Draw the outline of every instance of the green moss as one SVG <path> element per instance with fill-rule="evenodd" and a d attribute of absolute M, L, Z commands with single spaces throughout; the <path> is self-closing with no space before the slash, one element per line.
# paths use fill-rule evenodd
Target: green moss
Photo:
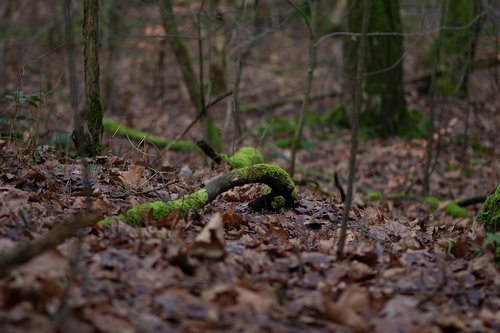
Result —
<path fill-rule="evenodd" d="M 277 196 L 272 200 L 271 205 L 274 210 L 277 210 L 283 208 L 285 205 L 286 200 L 285 199 L 283 196 Z"/>
<path fill-rule="evenodd" d="M 400 137 L 409 139 L 425 137 L 428 125 L 428 123 L 421 111 L 410 109 L 402 112 L 394 131 L 395 135 Z M 327 123 L 332 130 L 335 130 L 341 128 L 350 128 L 349 120 L 344 106 L 338 105 L 322 117 L 322 122 Z M 366 140 L 378 137 L 383 130 L 374 125 L 375 120 L 367 118 L 361 118 L 359 125 L 359 137 Z"/>
<path fill-rule="evenodd" d="M 428 121 L 420 111 L 411 109 L 404 113 L 402 119 L 398 124 L 396 132 L 397 136 L 409 139 L 420 138 L 424 138 L 426 134 L 428 126 Z"/>
<path fill-rule="evenodd" d="M 283 184 L 287 187 L 287 189 L 291 194 L 293 200 L 297 200 L 298 196 L 293 181 L 287 172 L 278 166 L 267 164 L 257 164 L 250 167 L 235 169 L 234 172 L 244 181 L 249 183 L 262 181 L 264 179 L 271 179 L 275 182 Z"/>
<path fill-rule="evenodd" d="M 208 201 L 208 195 L 206 190 L 202 189 L 190 194 L 185 196 L 175 201 L 169 202 L 171 209 L 179 209 L 182 216 L 186 216 L 189 211 L 196 210 L 203 207 Z"/>
<path fill-rule="evenodd" d="M 196 210 L 204 206 L 208 200 L 208 193 L 203 189 L 200 190 L 176 200 L 167 202 L 160 201 L 144 203 L 132 208 L 121 214 L 113 217 L 108 217 L 97 223 L 101 226 L 106 226 L 114 219 L 124 222 L 134 227 L 142 226 L 144 217 L 152 214 L 153 219 L 157 219 L 161 217 L 166 216 L 175 209 L 179 209 L 181 216 L 186 216 L 189 211 Z"/>
<path fill-rule="evenodd" d="M 456 171 L 460 169 L 460 165 L 457 163 L 451 163 L 447 165 L 445 170 L 448 171 Z"/>
<path fill-rule="evenodd" d="M 251 147 L 242 147 L 231 156 L 229 157 L 225 157 L 226 161 L 230 167 L 230 168 L 234 169 L 251 166 L 255 164 L 264 163 L 264 159 L 261 153 L 258 149 Z"/>
<path fill-rule="evenodd" d="M 500 228 L 500 185 L 498 185 L 494 193 L 488 196 L 483 206 L 482 211 L 477 217 L 477 220 L 487 228 Z"/>
<path fill-rule="evenodd" d="M 500 261 L 500 232 L 496 232 L 492 233 L 487 232 L 485 236 L 484 245 L 485 247 L 491 246 L 495 248 L 495 258 L 498 264 Z"/>
<path fill-rule="evenodd" d="M 365 201 L 367 202 L 371 202 L 380 200 L 382 199 L 382 195 L 381 193 L 374 191 L 370 191 L 372 192 L 367 193 L 365 197 Z"/>
<path fill-rule="evenodd" d="M 198 149 L 197 145 L 193 142 L 187 141 L 178 141 L 173 144 L 173 141 L 159 136 L 149 134 L 145 132 L 141 131 L 125 126 L 122 124 L 115 122 L 105 116 L 103 119 L 103 126 L 106 131 L 112 134 L 139 140 L 144 140 L 150 143 L 160 147 L 169 147 L 169 149 L 178 151 L 181 150 L 194 150 Z"/>
<path fill-rule="evenodd" d="M 450 204 L 446 206 L 445 210 L 446 214 L 452 217 L 457 218 L 464 218 L 468 216 L 468 211 L 464 208 L 459 206 L 455 203 L 450 203 Z"/>
<path fill-rule="evenodd" d="M 261 195 L 266 195 L 270 193 L 271 193 L 271 188 L 267 185 L 263 185 L 261 191 Z"/>
<path fill-rule="evenodd" d="M 207 137 L 208 141 L 213 148 L 217 151 L 222 151 L 223 143 L 223 141 L 219 129 L 217 128 L 213 119 L 210 115 L 208 115 L 207 120 Z"/>
<path fill-rule="evenodd" d="M 494 149 L 493 147 L 490 147 L 482 144 L 481 142 L 475 140 L 471 142 L 471 146 L 475 152 L 486 154 L 490 153 L 493 153 Z"/>
<path fill-rule="evenodd" d="M 470 165 L 474 167 L 475 166 L 479 166 L 481 163 L 481 159 L 479 158 L 475 158 L 470 161 Z"/>
<path fill-rule="evenodd" d="M 249 182 L 254 182 L 257 180 L 262 179 L 266 177 L 275 179 L 289 184 L 293 184 L 292 180 L 288 173 L 280 167 L 275 165 L 265 164 L 256 164 L 250 167 L 240 168 L 233 171 L 238 174 L 239 177 L 248 181 Z"/>
<path fill-rule="evenodd" d="M 422 200 L 424 203 L 428 205 L 430 209 L 434 211 L 435 210 L 441 205 L 441 200 L 433 196 L 427 196 L 422 199 Z"/>

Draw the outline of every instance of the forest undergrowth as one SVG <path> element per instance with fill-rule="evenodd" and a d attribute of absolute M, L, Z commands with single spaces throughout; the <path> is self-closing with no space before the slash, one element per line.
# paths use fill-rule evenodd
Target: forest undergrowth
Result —
<path fill-rule="evenodd" d="M 350 132 L 330 122 L 328 115 L 340 101 L 340 83 L 329 71 L 328 59 L 319 57 L 317 75 L 327 79 L 315 81 L 313 95 L 327 86 L 335 92 L 311 103 L 297 162 L 296 183 L 299 197 L 295 207 L 274 212 L 253 212 L 247 204 L 261 194 L 262 185 L 247 185 L 226 191 L 204 207 L 183 217 L 176 211 L 158 219 L 144 215 L 145 227 L 134 228 L 116 220 L 106 227 L 90 226 L 0 278 L 0 331 L 5 332 L 237 332 L 495 332 L 500 330 L 500 276 L 493 249 L 484 245 L 485 229 L 476 221 L 482 202 L 465 207 L 465 214 L 450 216 L 446 205 L 461 200 L 491 194 L 500 179 L 498 134 L 500 101 L 493 93 L 481 92 L 478 111 L 471 115 L 468 132 L 469 147 L 463 150 L 463 110 L 466 102 L 457 98 L 439 98 L 438 124 L 434 139 L 436 155 L 429 187 L 435 206 L 421 196 L 426 140 L 422 138 L 362 138 L 359 144 L 353 207 L 350 212 L 344 260 L 337 259 L 336 251 L 343 206 L 334 178 L 336 172 L 343 187 L 347 185 Z M 5 70 L 18 81 L 0 101 L 0 108 L 16 114 L 1 130 L 17 130 L 24 134 L 11 141 L 0 139 L 0 253 L 6 253 L 18 245 L 39 239 L 71 216 L 90 211 L 100 217 L 115 215 L 142 202 L 175 200 L 201 189 L 209 180 L 228 170 L 227 164 L 216 165 L 199 151 L 169 151 L 135 139 L 125 138 L 105 132 L 105 155 L 87 159 L 87 173 L 70 146 L 71 117 L 67 94 L 54 93 L 42 101 L 34 97 L 42 85 L 35 74 L 22 74 L 14 65 Z M 306 34 L 278 31 L 281 45 L 266 45 L 252 51 L 252 68 L 246 71 L 240 94 L 248 110 L 241 114 L 243 133 L 240 143 L 233 127 L 222 134 L 228 155 L 243 145 L 260 148 L 267 162 L 287 169 L 291 153 L 286 141 L 296 123 L 299 105 L 293 102 L 282 103 L 269 110 L 258 108 L 279 99 L 302 94 L 304 66 L 286 61 L 291 57 L 305 64 Z M 156 95 L 159 82 L 152 60 L 123 53 L 115 63 L 113 99 L 106 101 L 106 115 L 121 124 L 170 139 L 177 138 L 195 116 L 174 58 L 165 59 L 165 92 L 159 99 Z M 63 73 L 54 63 L 65 55 L 55 50 L 31 64 L 58 85 Z M 426 115 L 429 110 L 427 96 L 410 83 L 405 86 L 408 107 Z M 156 54 L 158 45 L 135 39 L 122 45 L 141 54 Z M 225 127 L 227 105 L 225 99 L 210 111 L 219 127 Z M 182 140 L 200 140 L 201 126 L 198 122 Z M 24 91 L 24 105 L 13 105 L 12 94 Z M 484 88 L 486 72 L 474 72 L 476 83 Z M 41 53 L 38 49 L 27 51 L 26 59 Z M 144 34 L 153 33 L 158 27 L 144 27 Z M 338 52 L 339 45 L 331 44 L 331 52 Z M 410 55 L 410 65 L 420 55 Z"/>

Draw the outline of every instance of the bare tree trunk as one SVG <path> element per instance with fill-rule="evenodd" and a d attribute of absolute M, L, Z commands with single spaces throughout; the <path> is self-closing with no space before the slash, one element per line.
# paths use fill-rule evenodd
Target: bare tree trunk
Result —
<path fill-rule="evenodd" d="M 422 189 L 422 194 L 425 196 L 429 194 L 430 188 L 431 164 L 433 157 L 433 149 L 434 139 L 433 141 L 434 131 L 435 114 L 436 104 L 435 98 L 436 84 L 436 80 L 439 63 L 441 48 L 442 33 L 439 33 L 436 43 L 434 65 L 433 71 L 431 79 L 431 84 L 429 94 L 430 105 L 429 108 L 428 123 L 427 136 L 426 151 Z M 447 0 L 443 0 L 442 5 L 442 14 L 440 22 L 441 27 L 444 23 L 446 15 Z"/>
<path fill-rule="evenodd" d="M 74 141 L 80 154 L 83 155 L 95 156 L 101 154 L 102 150 L 102 138 L 103 128 L 102 121 L 104 112 L 102 102 L 99 83 L 99 73 L 98 22 L 99 18 L 98 13 L 99 9 L 98 4 L 98 0 L 84 0 L 84 14 L 83 31 L 84 53 L 85 86 L 86 108 L 83 119 L 84 119 L 85 125 L 76 125 L 73 135 Z"/>
<path fill-rule="evenodd" d="M 217 149 L 220 150 L 222 144 L 218 130 L 215 125 L 213 120 L 207 112 L 204 93 L 203 80 L 204 71 L 203 64 L 203 42 L 201 38 L 201 24 L 200 19 L 204 4 L 204 1 L 202 1 L 198 15 L 198 53 L 200 70 L 199 75 L 199 79 L 197 79 L 187 47 L 178 32 L 177 25 L 173 11 L 172 0 L 160 0 L 160 8 L 162 23 L 166 32 L 169 36 L 169 42 L 179 64 L 184 81 L 187 87 L 190 98 L 196 109 L 198 116 L 194 119 L 201 119 L 203 124 L 204 139 Z"/>
<path fill-rule="evenodd" d="M 177 23 L 173 11 L 172 0 L 160 0 L 160 10 L 163 26 L 168 36 L 168 40 L 176 58 L 178 63 L 191 100 L 197 112 L 202 112 L 202 96 L 196 76 L 188 50 L 177 29 Z"/>
<path fill-rule="evenodd" d="M 368 32 L 387 32 L 396 34 L 389 36 L 370 36 L 367 41 L 366 75 L 363 90 L 363 105 L 361 111 L 362 119 L 362 125 L 373 134 L 384 137 L 395 135 L 407 120 L 407 109 L 403 86 L 403 70 L 402 66 L 403 46 L 403 37 L 396 33 L 402 33 L 402 24 L 399 11 L 400 11 L 399 0 L 388 0 L 386 1 L 374 1 L 371 8 L 372 14 L 369 23 Z M 353 112 L 351 108 L 355 94 L 354 88 L 357 62 L 356 63 L 357 51 L 360 43 L 358 39 L 346 38 L 344 48 L 344 68 L 345 76 L 343 82 L 343 89 L 345 109 L 344 116 L 346 121 L 352 125 Z M 349 32 L 359 32 L 362 16 L 362 0 L 349 0 L 348 23 Z"/>
<path fill-rule="evenodd" d="M 210 0 L 208 3 L 209 16 L 212 23 L 207 24 L 210 34 L 214 34 L 214 36 L 209 36 L 210 49 L 209 78 L 210 87 L 209 92 L 209 96 L 216 96 L 222 94 L 227 90 L 226 77 L 226 59 L 225 52 L 228 41 L 227 35 L 226 35 L 223 15 L 216 9 L 220 0 Z"/>
<path fill-rule="evenodd" d="M 366 56 L 368 23 L 372 2 L 371 0 L 363 0 L 362 17 L 362 34 L 357 54 L 357 66 L 356 83 L 354 92 L 353 115 L 351 134 L 351 141 L 349 167 L 348 185 L 346 199 L 344 205 L 340 234 L 337 250 L 337 258 L 341 260 L 344 256 L 344 248 L 347 231 L 347 225 L 349 218 L 349 213 L 353 197 L 353 190 L 355 170 L 358 137 L 358 128 L 362 102 L 363 86 L 363 82 L 365 71 L 365 64 Z"/>
<path fill-rule="evenodd" d="M 71 106 L 73 111 L 74 119 L 74 124 L 75 128 L 82 126 L 82 116 L 78 108 L 78 93 L 76 73 L 75 69 L 74 50 L 74 42 L 72 33 L 71 0 L 65 0 L 64 8 L 65 24 L 65 44 L 67 56 L 70 90 L 70 98 Z"/>

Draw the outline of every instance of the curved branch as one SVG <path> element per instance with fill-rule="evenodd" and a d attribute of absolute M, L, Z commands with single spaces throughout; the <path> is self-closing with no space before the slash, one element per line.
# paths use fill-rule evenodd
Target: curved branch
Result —
<path fill-rule="evenodd" d="M 106 226 L 113 220 L 119 220 L 133 226 L 142 226 L 145 219 L 151 217 L 155 219 L 169 215 L 173 210 L 179 210 L 180 216 L 186 216 L 188 212 L 199 209 L 212 201 L 219 195 L 224 192 L 237 186 L 254 183 L 262 183 L 270 186 L 271 192 L 257 198 L 254 202 L 250 203 L 250 207 L 255 210 L 276 210 L 285 207 L 289 208 L 294 206 L 298 197 L 294 183 L 286 171 L 277 166 L 266 164 L 256 164 L 252 166 L 236 169 L 215 178 L 208 182 L 204 188 L 176 200 L 167 202 L 161 201 L 144 203 L 128 210 L 120 215 L 107 217 L 97 224 L 101 226 Z"/>

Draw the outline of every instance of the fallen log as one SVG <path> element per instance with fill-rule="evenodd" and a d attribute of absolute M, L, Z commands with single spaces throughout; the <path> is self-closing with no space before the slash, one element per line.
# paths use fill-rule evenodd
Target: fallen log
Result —
<path fill-rule="evenodd" d="M 103 226 L 109 225 L 114 220 L 118 220 L 135 227 L 143 226 L 145 219 L 151 216 L 154 220 L 166 216 L 175 210 L 179 210 L 180 216 L 186 216 L 189 211 L 193 211 L 201 208 L 212 201 L 219 195 L 224 192 L 237 186 L 254 183 L 262 183 L 269 186 L 270 192 L 263 195 L 250 203 L 250 207 L 254 210 L 276 210 L 293 207 L 298 197 L 294 184 L 287 172 L 278 166 L 260 163 L 248 167 L 238 168 L 215 178 L 208 182 L 204 188 L 173 201 L 160 201 L 144 203 L 130 209 L 116 216 L 110 216 L 98 222 L 98 225 Z"/>

